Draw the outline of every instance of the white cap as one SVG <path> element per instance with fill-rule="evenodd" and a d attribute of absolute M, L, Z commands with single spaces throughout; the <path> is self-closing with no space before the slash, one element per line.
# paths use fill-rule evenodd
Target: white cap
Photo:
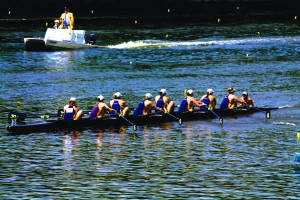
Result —
<path fill-rule="evenodd" d="M 122 97 L 122 94 L 120 92 L 116 92 L 114 95 L 114 97 L 118 98 Z"/>
<path fill-rule="evenodd" d="M 104 96 L 100 95 L 96 98 L 99 99 L 100 101 L 104 100 Z"/>
<path fill-rule="evenodd" d="M 167 93 L 166 89 L 162 89 L 159 91 L 163 94 L 161 95 L 166 95 Z"/>
<path fill-rule="evenodd" d="M 245 91 L 241 94 L 246 95 L 248 96 L 248 92 Z"/>
<path fill-rule="evenodd" d="M 194 94 L 194 93 L 192 89 L 189 89 L 189 91 L 188 89 L 186 93 L 190 95 Z"/>
<path fill-rule="evenodd" d="M 59 20 L 55 20 L 53 21 L 59 23 Z"/>
<path fill-rule="evenodd" d="M 212 94 L 214 93 L 213 89 L 207 89 L 207 93 Z"/>
<path fill-rule="evenodd" d="M 71 101 L 76 101 L 76 98 L 75 97 L 71 97 L 70 100 Z"/>
<path fill-rule="evenodd" d="M 145 96 L 146 99 L 151 99 L 153 96 L 152 97 L 151 93 L 146 93 Z"/>

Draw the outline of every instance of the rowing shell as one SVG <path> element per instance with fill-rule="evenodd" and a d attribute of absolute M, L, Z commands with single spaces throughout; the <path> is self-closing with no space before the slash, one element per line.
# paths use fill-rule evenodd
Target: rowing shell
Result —
<path fill-rule="evenodd" d="M 21 124 L 13 123 L 7 127 L 7 131 L 11 133 L 18 134 L 22 134 L 29 133 L 50 131 L 63 130 L 72 130 L 80 128 L 87 128 L 91 127 L 102 128 L 112 127 L 131 126 L 133 122 L 134 125 L 140 126 L 150 124 L 162 123 L 173 122 L 177 120 L 173 117 L 179 118 L 183 121 L 202 120 L 213 119 L 217 117 L 211 112 L 207 111 L 201 111 L 197 110 L 199 111 L 181 113 L 175 112 L 171 115 L 165 114 L 161 112 L 152 114 L 145 116 L 138 116 L 130 115 L 126 116 L 127 121 L 123 117 L 108 118 L 92 119 L 84 118 L 79 120 L 69 121 L 65 121 L 60 119 L 54 120 L 46 120 L 48 121 L 32 124 Z M 235 116 L 246 115 L 257 112 L 266 112 L 270 114 L 269 110 L 279 109 L 277 108 L 262 108 L 255 107 L 251 108 L 245 108 L 229 109 L 225 110 L 215 109 L 214 112 L 216 115 L 224 117 L 229 116 Z"/>

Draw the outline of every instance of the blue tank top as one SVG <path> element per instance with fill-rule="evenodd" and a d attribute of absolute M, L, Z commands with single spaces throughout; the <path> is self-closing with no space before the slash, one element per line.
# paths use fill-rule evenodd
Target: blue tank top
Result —
<path fill-rule="evenodd" d="M 188 110 L 188 106 L 187 97 L 185 97 L 182 101 L 181 103 L 178 111 L 180 113 L 189 111 Z"/>
<path fill-rule="evenodd" d="M 164 105 L 163 96 L 160 96 L 160 97 L 157 102 L 156 105 L 158 107 L 162 109 L 164 109 Z"/>
<path fill-rule="evenodd" d="M 97 114 L 99 110 L 98 105 L 100 103 L 96 103 L 98 104 L 95 104 L 88 118 L 91 119 L 98 117 L 97 116 Z"/>
<path fill-rule="evenodd" d="M 64 120 L 74 120 L 75 111 L 72 105 L 70 105 L 66 110 L 64 114 Z"/>
<path fill-rule="evenodd" d="M 230 95 L 226 95 L 223 99 L 220 105 L 220 108 L 221 110 L 228 109 L 229 101 L 228 96 Z"/>
<path fill-rule="evenodd" d="M 145 106 L 144 104 L 144 100 L 140 102 L 134 112 L 133 115 L 138 116 L 139 115 L 143 115 L 143 111 Z"/>
<path fill-rule="evenodd" d="M 207 105 L 208 106 L 202 106 L 201 105 L 200 110 L 207 110 L 209 106 L 210 102 L 210 100 L 208 96 L 207 94 L 206 97 L 201 101 Z"/>
<path fill-rule="evenodd" d="M 115 112 L 110 112 L 110 116 L 113 117 L 117 117 L 118 115 L 117 113 L 119 113 L 121 113 L 121 108 L 119 104 L 119 101 L 118 100 L 114 100 L 113 104 L 112 105 L 112 109 L 116 110 L 118 112 L 116 113 Z"/>

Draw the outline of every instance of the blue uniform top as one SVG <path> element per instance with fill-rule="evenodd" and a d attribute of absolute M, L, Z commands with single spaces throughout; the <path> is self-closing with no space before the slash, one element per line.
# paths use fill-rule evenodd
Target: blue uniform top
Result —
<path fill-rule="evenodd" d="M 75 111 L 73 107 L 73 105 L 70 105 L 66 110 L 64 114 L 64 120 L 74 120 Z"/>
<path fill-rule="evenodd" d="M 114 100 L 113 104 L 112 105 L 112 109 L 116 110 L 117 112 L 116 114 L 116 112 L 110 112 L 110 116 L 112 117 L 116 117 L 119 115 L 117 113 L 122 113 L 121 112 L 121 106 L 119 105 L 119 101 L 118 100 Z"/>
<path fill-rule="evenodd" d="M 98 117 L 97 116 L 97 114 L 99 110 L 98 105 L 100 103 L 96 103 L 98 104 L 95 104 L 88 118 L 91 119 Z"/>
<path fill-rule="evenodd" d="M 138 116 L 139 115 L 143 115 L 143 111 L 145 106 L 144 103 L 145 100 L 144 100 L 140 102 L 134 112 L 133 115 Z"/>
<path fill-rule="evenodd" d="M 205 95 L 207 96 L 201 101 L 206 104 L 206 106 L 202 106 L 201 105 L 200 110 L 207 110 L 209 106 L 210 102 L 209 95 Z"/>
<path fill-rule="evenodd" d="M 164 109 L 164 105 L 163 96 L 160 96 L 160 97 L 157 102 L 156 105 L 158 107 L 162 109 Z"/>
<path fill-rule="evenodd" d="M 185 97 L 182 101 L 181 103 L 178 111 L 180 113 L 189 111 L 188 110 L 188 106 L 187 97 Z"/>
<path fill-rule="evenodd" d="M 220 109 L 225 110 L 223 109 L 228 109 L 229 107 L 228 108 L 229 103 L 229 99 L 228 98 L 229 94 L 227 94 L 223 99 L 220 105 Z"/>

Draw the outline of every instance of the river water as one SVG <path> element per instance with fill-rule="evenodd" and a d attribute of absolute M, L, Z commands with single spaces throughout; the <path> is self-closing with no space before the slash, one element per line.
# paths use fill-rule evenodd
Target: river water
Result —
<path fill-rule="evenodd" d="M 97 96 L 103 94 L 108 102 L 114 93 L 120 90 L 129 107 L 135 107 L 147 92 L 156 95 L 161 88 L 166 88 L 170 97 L 178 104 L 182 98 L 184 89 L 193 89 L 197 98 L 203 95 L 207 88 L 213 88 L 219 104 L 226 92 L 226 87 L 235 86 L 237 96 L 241 96 L 242 91 L 247 90 L 257 106 L 280 108 L 271 112 L 271 119 L 266 119 L 263 112 L 237 118 L 225 118 L 223 126 L 220 126 L 217 119 L 212 120 L 162 124 L 140 127 L 134 132 L 131 126 L 118 129 L 91 129 L 69 132 L 45 132 L 17 136 L 9 135 L 6 131 L 7 120 L 0 119 L 0 161 L 0 199 L 71 199 L 75 198 L 98 199 L 286 199 L 300 199 L 300 165 L 293 162 L 294 154 L 300 150 L 297 134 L 300 130 L 300 103 L 299 99 L 300 55 L 300 33 L 299 24 L 292 22 L 284 23 L 217 24 L 155 25 L 155 24 L 123 26 L 112 25 L 86 27 L 90 33 L 95 33 L 98 38 L 97 44 L 106 48 L 68 51 L 30 52 L 24 50 L 23 37 L 43 37 L 46 29 L 31 27 L 2 27 L 0 33 L 0 74 L 1 78 L 0 99 L 1 118 L 5 117 L 10 110 L 17 109 L 29 113 L 54 113 L 65 105 L 70 97 L 76 97 L 80 108 L 86 110 L 91 109 Z M 30 119 L 29 122 L 41 121 L 41 119 Z M 17 107 L 17 101 L 21 101 L 21 107 Z"/>

